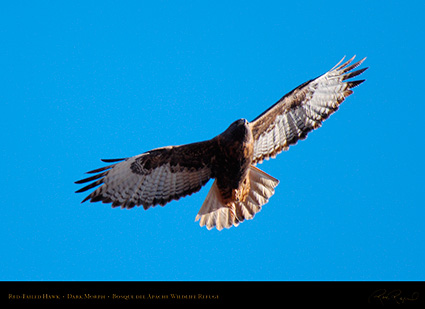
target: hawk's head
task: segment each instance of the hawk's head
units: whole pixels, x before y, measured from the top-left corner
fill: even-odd
[[[229,139],[243,142],[244,141],[250,140],[250,136],[252,138],[251,130],[249,124],[248,120],[244,119],[239,119],[235,121],[222,133],[222,137],[226,139]]]

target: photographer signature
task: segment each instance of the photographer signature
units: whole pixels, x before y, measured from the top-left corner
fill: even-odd
[[[419,298],[419,293],[414,291],[411,295],[407,296],[403,295],[402,291],[398,289],[396,289],[388,291],[385,289],[381,289],[374,291],[369,297],[368,302],[371,303],[375,303],[377,302],[383,304],[381,305],[393,303],[394,304],[403,304],[409,302],[417,301]]]

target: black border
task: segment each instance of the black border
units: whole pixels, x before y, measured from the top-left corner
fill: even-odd
[[[224,282],[161,282],[157,281],[149,282],[122,282],[118,281],[104,282],[85,281],[81,282],[25,282],[5,281],[1,283],[1,301],[9,306],[18,305],[82,305],[86,304],[121,305],[162,305],[166,304],[201,305],[227,305],[233,303],[240,305],[266,304],[274,304],[280,307],[284,305],[292,306],[311,306],[322,305],[355,306],[376,305],[381,307],[390,305],[411,306],[420,306],[425,308],[425,282],[418,281],[412,282],[379,281],[367,282],[243,282],[236,281]]]

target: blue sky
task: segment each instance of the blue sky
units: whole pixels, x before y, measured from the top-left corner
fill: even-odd
[[[424,1],[358,1],[354,2],[280,1],[119,1],[15,1],[1,4],[0,13],[0,100],[2,108],[1,194],[3,198],[0,226],[2,242],[0,280],[425,280],[424,178],[423,101],[425,30]],[[286,93],[305,81],[326,72],[342,58],[354,55],[367,58],[365,65],[371,68],[362,75],[367,79],[325,124],[305,140],[259,167],[280,180],[276,193],[255,218],[229,230],[218,231],[201,228],[194,220],[212,182],[198,193],[160,208],[122,210],[98,203],[80,203],[85,196],[73,192],[80,187],[74,184],[86,171],[103,166],[99,159],[132,156],[156,147],[182,144],[209,139],[225,130],[232,121],[241,118],[253,119]]]

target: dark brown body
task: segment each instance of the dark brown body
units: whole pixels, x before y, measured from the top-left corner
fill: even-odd
[[[248,169],[252,162],[253,152],[253,136],[248,121],[244,119],[239,119],[230,125],[229,128],[217,137],[218,149],[219,147],[218,155],[215,159],[213,171],[224,203],[237,200],[243,200],[247,193],[239,190],[246,187],[242,185],[248,181],[247,176]]]

